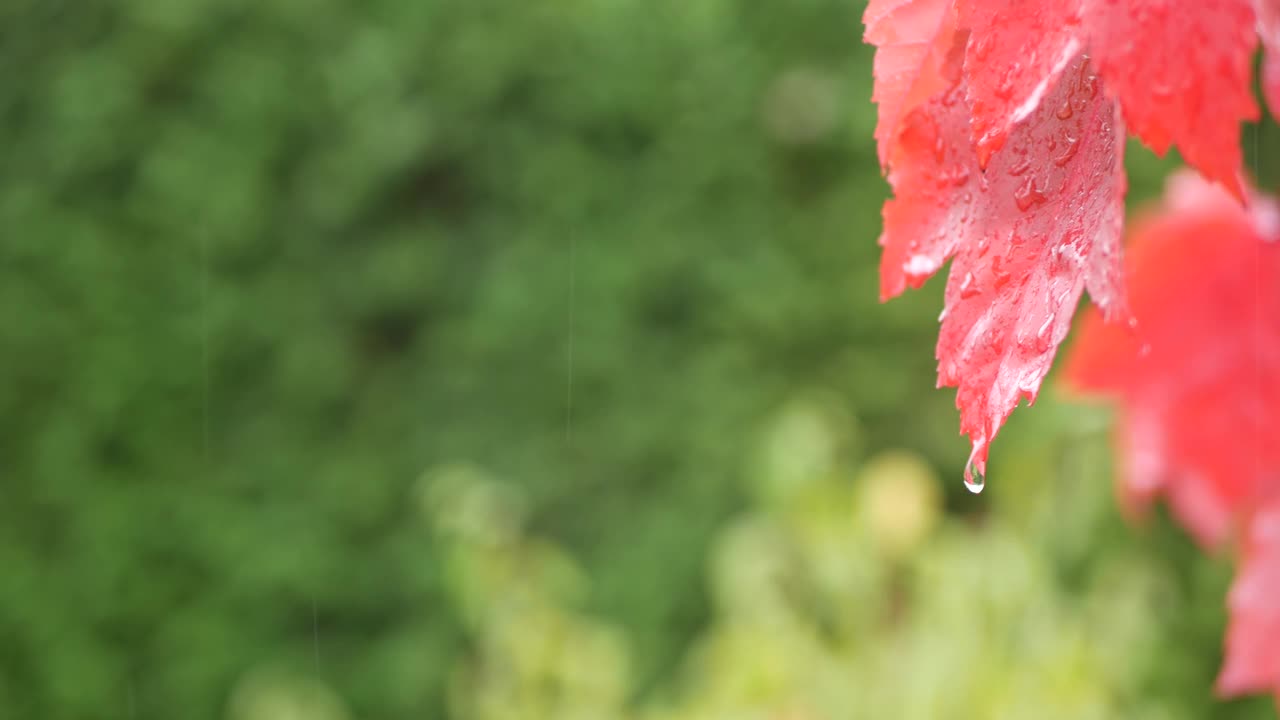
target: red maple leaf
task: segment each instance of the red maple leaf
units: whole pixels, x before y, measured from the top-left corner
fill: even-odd
[[[1176,144],[1191,164],[1242,200],[1240,123],[1259,115],[1250,88],[1251,60],[1260,32],[1266,39],[1270,68],[1280,54],[1280,0],[871,0],[864,17],[867,41],[877,45],[874,99],[879,103],[878,150],[896,197],[885,205],[881,278],[882,300],[918,285],[954,256],[938,347],[939,385],[957,385],[962,431],[973,441],[970,469],[983,471],[987,446],[1021,397],[1033,402],[1083,288],[1111,315],[1122,309],[1118,243],[1124,182],[1120,160],[1123,135],[1121,120],[1158,153]],[[1268,87],[1279,96],[1271,81],[1280,74],[1274,67],[1267,74]]]
[[[1252,56],[1258,40],[1251,0],[1002,0],[958,0],[959,24],[970,31],[964,64],[973,112],[973,136],[982,163],[1003,145],[1011,129],[1037,107],[1055,79],[1080,53],[1087,53],[1121,107],[1128,128],[1160,155],[1175,143],[1190,164],[1242,197],[1240,123],[1259,117],[1250,83]]]
[[[1263,44],[1265,52],[1263,67],[1263,91],[1273,117],[1280,118],[1280,0],[1256,0],[1256,12],[1258,19],[1258,32]]]
[[[982,172],[968,139],[970,114],[963,81],[908,114],[888,162],[895,198],[885,203],[881,279],[882,300],[898,294],[908,285],[917,287],[953,255],[938,345],[939,386],[956,386],[962,429],[974,446],[966,476],[972,490],[980,489],[988,444],[1022,397],[1032,402],[1070,325],[1072,313],[1085,286],[1098,304],[1114,311],[1123,305],[1120,278],[1120,240],[1125,186],[1121,153],[1124,132],[1114,104],[1102,93],[1087,61],[1076,59],[1045,94],[1045,102],[1012,130],[1007,145]]]
[[[1164,209],[1137,224],[1128,250],[1130,303],[1140,323],[1137,333],[1120,329],[1094,314],[1086,318],[1068,367],[1068,381],[1079,388],[1111,395],[1121,402],[1120,447],[1124,460],[1120,491],[1126,506],[1139,510],[1157,493],[1166,494],[1176,516],[1204,546],[1219,547],[1243,529],[1243,552],[1236,579],[1228,597],[1230,619],[1217,691],[1224,695],[1271,691],[1280,699],[1280,321],[1280,207],[1268,198],[1254,196],[1246,210],[1224,191],[1188,172],[1171,177]]]
[[[1250,198],[1241,174],[1240,123],[1259,116],[1250,88],[1252,54],[1261,36],[1266,51],[1262,85],[1273,114],[1280,109],[1280,0],[872,0],[865,16],[867,41],[877,45],[874,99],[879,103],[878,150],[895,195],[883,208],[881,299],[918,286],[952,258],[937,350],[940,386],[956,386],[962,430],[974,443],[965,481],[979,490],[988,446],[1021,398],[1033,402],[1085,288],[1100,308],[1088,317],[1068,375],[1077,388],[1115,396],[1121,405],[1122,497],[1135,511],[1161,493],[1202,545],[1217,546],[1246,529],[1241,568],[1229,599],[1231,618],[1219,691],[1228,694],[1274,689],[1280,699],[1280,321],[1280,207],[1261,195]],[[1164,209],[1137,227],[1130,256],[1129,289],[1140,324],[1111,322],[1127,313],[1119,246],[1125,186],[1121,154],[1125,125],[1160,154],[1174,144],[1210,182],[1187,173],[1172,178]]]
[[[902,121],[911,111],[954,83],[961,59],[954,52],[963,50],[963,43],[957,43],[954,0],[871,0],[863,16],[865,28],[864,41],[877,46],[873,70],[874,82],[872,98],[879,108],[875,135],[880,163],[885,165]]]
[[[1108,323],[1095,312],[1086,318],[1068,366],[1067,381],[1079,389],[1111,396],[1120,403],[1119,445],[1124,462],[1121,487],[1126,506],[1136,509],[1158,493],[1166,494],[1175,513],[1202,544],[1215,547],[1230,537],[1244,512],[1280,493],[1280,321],[1280,217],[1273,201],[1255,196],[1246,210],[1220,188],[1189,172],[1171,177],[1164,209],[1137,224],[1127,251],[1129,304],[1138,323],[1136,332]]]
[[[1227,696],[1259,692],[1273,692],[1280,704],[1280,503],[1273,503],[1253,515],[1244,545],[1241,562],[1227,600],[1230,616],[1225,645],[1225,660],[1217,681],[1217,692]]]
[[[972,134],[980,163],[985,165],[993,153],[1003,146],[1013,126],[1024,119],[1038,106],[1044,94],[1065,68],[1081,54],[1083,46],[1080,27],[1079,0],[1019,2],[1008,0],[957,0],[959,21],[971,29],[964,60],[964,73],[968,82],[968,98],[973,109]]]

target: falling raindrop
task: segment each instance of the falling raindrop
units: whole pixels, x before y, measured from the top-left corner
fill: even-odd
[[[982,465],[977,459],[971,459],[967,467],[964,476],[965,487],[972,493],[977,494],[982,492],[985,486],[985,477]]]

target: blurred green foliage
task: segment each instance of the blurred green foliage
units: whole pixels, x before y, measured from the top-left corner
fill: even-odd
[[[932,348],[941,282],[882,307],[876,303],[878,209],[885,192],[871,142],[870,51],[859,43],[861,5],[840,0],[746,1],[239,0],[11,0],[0,7],[0,60],[12,71],[0,91],[5,158],[0,167],[0,473],[0,718],[437,718],[460,666],[558,622],[574,641],[554,659],[588,709],[658,701],[682,675],[680,657],[769,635],[755,618],[741,633],[720,584],[709,594],[706,573],[756,572],[742,557],[709,561],[713,546],[809,555],[853,572],[924,578],[925,624],[903,630],[901,652],[932,678],[985,692],[1024,650],[989,659],[974,643],[1018,634],[996,613],[1046,613],[1026,640],[1069,667],[1089,707],[1111,708],[1117,693],[1145,707],[1208,712],[1227,573],[1170,532],[1136,540],[1105,504],[1060,504],[1047,535],[1022,518],[1061,491],[1105,498],[1104,452],[1060,470],[1080,421],[1051,402],[1014,418],[995,458],[987,496],[964,497],[956,474],[966,455],[949,392],[934,392]],[[899,446],[941,475],[946,529],[912,560],[869,554],[840,516],[814,518],[821,547],[774,537],[808,532],[786,457],[816,441],[846,473],[869,451]],[[534,616],[506,616],[490,602],[519,584],[472,557],[493,542],[426,519],[421,470],[470,462],[518,487],[520,525],[501,547],[549,538],[536,554],[552,584],[573,586],[585,621],[564,620],[561,593],[529,588]],[[1136,552],[1156,567],[1117,580],[1126,614],[1149,583],[1172,583],[1132,651],[1130,672],[1111,678],[1091,603],[1107,567]],[[868,588],[807,588],[822,618],[787,609],[784,628],[868,623],[885,611]],[[790,682],[773,667],[744,668],[720,678],[696,672],[672,703],[748,702],[733,673],[765,672],[774,690]],[[981,625],[964,608],[978,571],[998,561],[1014,565]],[[841,420],[804,420],[780,435],[764,432],[795,403],[816,403]],[[1168,163],[1137,156],[1132,196],[1150,195]],[[485,678],[463,714],[486,717],[488,700],[510,701]],[[823,673],[868,667],[865,645]],[[961,529],[995,513],[990,534]],[[1253,144],[1275,158],[1273,133]]]
[[[648,720],[830,720],[840,718],[1124,718],[1271,717],[1267,699],[1217,706],[1207,694],[1200,661],[1185,641],[1167,637],[1171,617],[1181,628],[1204,597],[1188,598],[1179,573],[1136,544],[1113,546],[1069,582],[1061,573],[1077,549],[1116,532],[1118,524],[1104,484],[1082,485],[1063,494],[1041,492],[1017,513],[1007,503],[980,520],[941,513],[938,479],[918,454],[889,450],[865,460],[836,453],[830,408],[799,402],[781,412],[766,438],[755,500],[716,537],[709,567],[714,613],[669,684],[638,704],[626,702],[633,677],[627,633],[582,609],[588,576],[559,548],[524,531],[518,490],[469,467],[447,466],[425,476],[424,507],[441,535],[457,604],[465,610],[474,652],[459,662],[452,677],[450,709],[459,720],[623,719]],[[1101,456],[1099,443],[1080,438],[1070,441],[1081,454]],[[1011,460],[1004,467],[1030,471],[1035,462]],[[1190,690],[1167,681],[1192,681]]]

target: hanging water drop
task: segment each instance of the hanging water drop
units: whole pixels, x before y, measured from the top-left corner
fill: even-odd
[[[975,494],[981,493],[985,486],[985,477],[981,463],[977,459],[972,459],[965,470],[964,481],[966,489]]]

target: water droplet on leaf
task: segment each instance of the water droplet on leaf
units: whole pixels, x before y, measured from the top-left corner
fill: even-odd
[[[995,94],[1001,99],[1008,100],[1012,97],[1013,91],[1013,76],[1014,68],[1010,67],[1004,71],[995,90]]]
[[[1080,80],[1083,91],[1088,95],[1089,99],[1095,98],[1097,94],[1097,76],[1090,71],[1089,62],[1081,63],[1080,70]]]
[[[1078,150],[1078,139],[1068,134],[1063,137],[1064,143],[1062,152],[1053,156],[1052,160],[1054,164],[1060,167],[1065,166],[1075,155]]]
[[[1053,324],[1056,317],[1052,312],[1047,319],[1041,324],[1037,331],[1036,340],[1036,348],[1037,352],[1044,353],[1048,351],[1051,343]]]
[[[922,279],[930,276],[938,269],[939,263],[934,259],[927,255],[921,254],[916,254],[911,256],[903,266],[903,270],[909,277]]]
[[[994,285],[994,289],[999,289],[1008,283],[1011,278],[1011,274],[1003,268],[1004,258],[1005,257],[998,255],[993,258],[991,266]]]
[[[1089,76],[1084,82],[1084,88],[1088,95],[1090,100],[1095,99],[1098,92],[1096,76]]]
[[[1031,177],[1026,180],[1019,188],[1014,191],[1014,200],[1019,210],[1025,212],[1034,206],[1045,202],[1047,198],[1044,194],[1037,186],[1035,178]]]
[[[991,36],[985,35],[980,37],[973,43],[972,47],[974,59],[979,62],[985,61],[991,50],[993,45]]]

